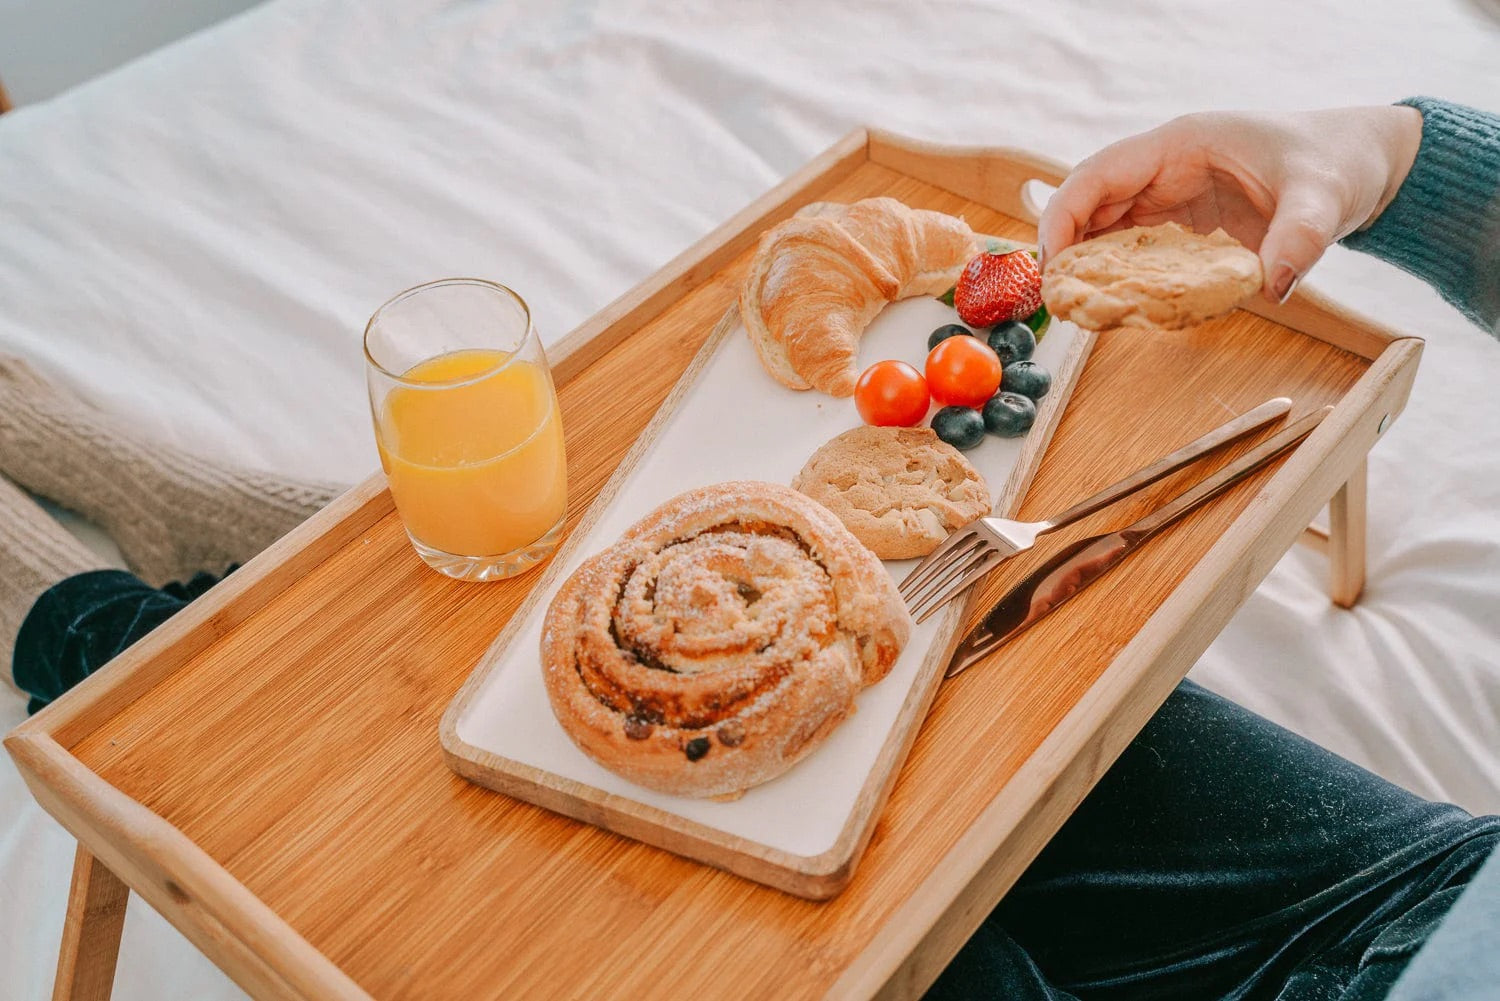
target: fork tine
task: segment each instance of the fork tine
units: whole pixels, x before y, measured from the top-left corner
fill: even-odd
[[[901,582],[898,589],[905,595],[914,591],[935,573],[949,562],[949,555],[956,547],[970,542],[977,538],[978,534],[971,524],[954,531],[927,556],[911,570]]]
[[[961,575],[991,547],[984,538],[977,538],[971,542],[950,552],[948,559],[918,586],[902,596],[909,606],[920,603],[929,596],[939,591]]]
[[[950,561],[955,550],[961,547],[966,547],[979,537],[972,524],[961,527],[952,533],[910,571],[898,586],[903,593],[910,592],[927,580]]]
[[[914,607],[912,613],[917,623],[921,623],[992,570],[996,568],[1005,557],[1000,553],[992,550],[975,562],[967,573],[938,597],[927,603],[927,607],[920,611]]]

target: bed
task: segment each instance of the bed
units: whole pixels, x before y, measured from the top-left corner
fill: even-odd
[[[354,483],[377,465],[363,395],[359,334],[368,313],[392,292],[433,277],[468,273],[501,279],[529,298],[545,341],[553,341],[857,124],[871,124],[939,142],[1019,146],[1072,162],[1111,140],[1189,110],[1223,107],[1293,108],[1382,102],[1421,92],[1495,109],[1500,98],[1500,21],[1464,0],[1223,4],[1178,0],[1129,3],[800,3],[785,8],[686,1],[357,4],[351,0],[274,0],[53,99],[0,117],[0,352],[19,354],[148,435],[246,464]],[[1500,346],[1409,275],[1336,247],[1308,282],[1349,306],[1429,340],[1409,409],[1370,457],[1369,589],[1352,612],[1328,603],[1323,556],[1299,548],[1283,560],[1193,671],[1198,680],[1417,792],[1486,812],[1500,807],[1500,426]],[[35,1000],[49,994],[74,843],[31,799],[8,760],[0,765],[0,997]],[[243,995],[139,901],[128,914],[116,998],[207,1001]],[[24,718],[24,698],[0,686],[0,730]]]

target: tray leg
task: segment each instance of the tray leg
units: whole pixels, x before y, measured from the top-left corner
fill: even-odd
[[[1366,566],[1366,539],[1367,463],[1362,459],[1347,482],[1334,494],[1329,506],[1330,524],[1328,553],[1330,564],[1330,594],[1334,603],[1344,608],[1350,608],[1356,603],[1364,587]]]
[[[80,844],[77,850],[52,1001],[107,1001],[111,993],[129,891],[121,880]]]

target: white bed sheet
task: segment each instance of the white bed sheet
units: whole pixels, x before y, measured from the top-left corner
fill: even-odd
[[[358,479],[375,466],[363,398],[359,335],[365,316],[391,292],[435,276],[473,273],[510,282],[530,300],[545,338],[553,341],[854,126],[868,123],[943,142],[1014,145],[1075,161],[1108,141],[1188,110],[1222,107],[1291,108],[1385,102],[1423,92],[1500,110],[1500,29],[1464,0],[1223,4],[1204,1],[803,4],[765,5],[548,2],[367,4],[344,0],[276,0],[50,101],[0,118],[0,351],[19,353],[141,429],[176,444],[292,473]],[[1196,668],[1196,678],[1422,794],[1500,811],[1500,472],[1500,347],[1413,279],[1377,262],[1335,249],[1309,282],[1354,307],[1429,339],[1410,409],[1371,456],[1370,587],[1352,613],[1328,606],[1321,557],[1298,550],[1279,565]],[[8,760],[0,766],[0,997],[47,997],[63,914],[73,842],[33,803]],[[130,908],[116,991],[122,1001],[239,997],[239,991],[139,901]],[[22,698],[0,688],[0,729],[24,717]]]

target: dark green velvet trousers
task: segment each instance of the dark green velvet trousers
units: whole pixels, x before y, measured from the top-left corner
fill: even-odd
[[[1279,1001],[1366,1001],[1382,998],[1500,840],[1500,817],[1474,818],[1456,806],[1429,802],[1190,682],[1182,683],[949,965],[927,996],[934,999],[1004,999],[1008,1001],[1272,999]]]

